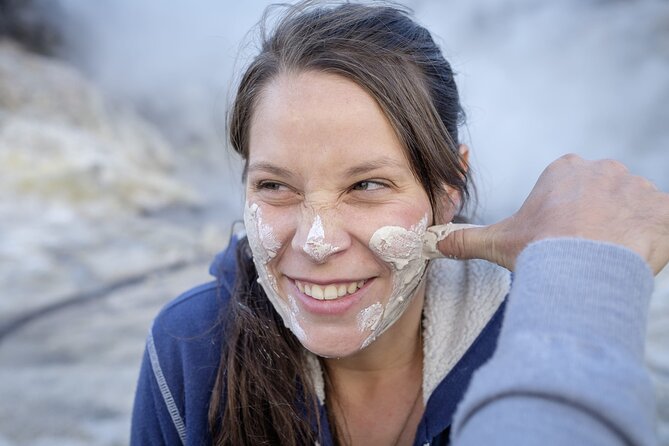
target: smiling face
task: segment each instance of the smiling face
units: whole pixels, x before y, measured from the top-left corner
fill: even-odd
[[[421,255],[422,235],[433,219],[429,197],[413,175],[401,144],[388,120],[374,99],[355,83],[341,76],[312,72],[280,75],[264,88],[254,112],[250,130],[245,220],[249,240],[262,286],[285,323],[308,350],[325,357],[344,357],[359,351],[400,318],[410,305],[422,305],[422,299],[415,299],[426,264]]]

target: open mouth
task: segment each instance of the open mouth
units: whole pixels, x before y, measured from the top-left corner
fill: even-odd
[[[350,282],[336,283],[324,285],[315,284],[307,282],[295,280],[295,283],[298,289],[303,293],[315,299],[322,300],[334,300],[354,293],[359,289],[363,287],[367,280],[365,280]]]

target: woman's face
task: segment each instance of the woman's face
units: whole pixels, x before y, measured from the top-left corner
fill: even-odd
[[[389,122],[373,98],[354,82],[337,75],[312,72],[280,75],[265,87],[256,106],[251,124],[246,192],[245,225],[262,286],[285,323],[308,350],[325,357],[345,357],[362,349],[399,318],[410,304],[423,275],[426,263],[421,254],[422,236],[433,218],[427,193],[413,176],[401,144]]]

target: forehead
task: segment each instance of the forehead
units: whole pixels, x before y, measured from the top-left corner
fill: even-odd
[[[249,145],[249,161],[259,160],[290,164],[297,167],[306,164],[315,167],[328,162],[330,171],[335,166],[382,157],[409,168],[404,149],[392,125],[374,98],[356,83],[340,75],[309,71],[298,73],[285,73],[272,80],[264,89],[257,103],[251,123]]]

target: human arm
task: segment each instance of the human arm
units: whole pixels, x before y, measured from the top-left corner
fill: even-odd
[[[643,363],[643,347],[648,301],[652,288],[652,274],[662,269],[669,260],[669,195],[659,191],[645,179],[630,174],[621,164],[611,161],[586,161],[571,154],[554,162],[545,170],[520,210],[511,217],[493,225],[455,231],[437,245],[443,255],[491,260],[516,272],[497,352],[475,377],[458,413],[454,428],[456,444],[653,444],[654,411],[652,388]]]
[[[639,254],[656,274],[669,262],[669,194],[661,192],[645,178],[633,175],[620,162],[609,160],[588,161],[570,153],[550,164],[541,175],[533,189],[519,210],[510,217],[492,225],[459,230],[452,232],[438,244],[439,251],[445,256],[467,259],[474,258],[485,259],[514,271],[517,256],[531,243],[543,239],[559,237],[573,237],[612,243],[624,246]]]
[[[455,417],[452,439],[457,446],[480,445],[559,445],[568,444],[613,445],[655,445],[654,427],[655,411],[653,388],[643,362],[643,350],[648,303],[653,284],[651,271],[641,258],[630,250],[612,244],[574,239],[554,239],[537,242],[526,248],[518,259],[516,273],[496,351],[490,361],[477,371]]]

